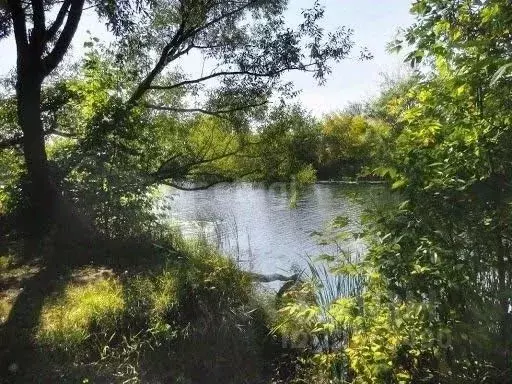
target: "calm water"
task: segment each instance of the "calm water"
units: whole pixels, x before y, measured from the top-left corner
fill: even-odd
[[[238,260],[244,268],[261,273],[288,273],[294,268],[303,266],[307,255],[314,256],[324,252],[331,252],[333,250],[319,245],[311,235],[312,231],[320,231],[334,218],[340,215],[348,217],[351,221],[350,230],[358,230],[363,200],[365,205],[380,200],[385,190],[382,186],[368,185],[315,184],[300,194],[295,208],[290,208],[290,192],[285,184],[277,184],[270,187],[242,183],[217,186],[207,190],[188,192],[173,190],[167,191],[167,211],[172,221],[177,224],[185,236],[206,236],[208,240],[218,245],[222,250]],[[363,244],[351,244],[359,249]]]

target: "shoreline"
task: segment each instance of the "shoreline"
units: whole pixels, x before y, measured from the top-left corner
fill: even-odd
[[[353,185],[362,184],[369,184],[382,185],[387,183],[385,181],[377,180],[318,180],[314,183],[317,184],[349,184]]]

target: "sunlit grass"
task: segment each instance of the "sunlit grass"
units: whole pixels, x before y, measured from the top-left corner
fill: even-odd
[[[55,281],[56,293],[45,299],[33,337],[38,363],[27,382],[32,382],[33,377],[59,378],[57,382],[81,382],[84,377],[92,380],[116,377],[121,381],[152,382],[152,378],[183,377],[189,382],[196,382],[205,375],[212,378],[213,382],[238,383],[248,377],[259,377],[263,371],[262,348],[268,341],[268,319],[249,275],[241,270],[234,261],[224,256],[214,247],[201,240],[185,241],[178,236],[158,247],[143,247],[137,253],[139,258],[144,260],[160,258],[147,268],[125,266],[121,269],[107,266],[89,266],[73,272],[69,281]],[[6,290],[0,298],[0,317],[7,318],[13,299]],[[21,267],[4,258],[3,263],[9,276]],[[18,278],[11,291],[17,293],[26,277]],[[128,248],[120,248],[118,258],[122,257]]]
[[[8,296],[4,297],[0,297],[0,325],[4,323],[7,319],[9,315],[10,311],[12,307],[12,303]]]
[[[48,299],[43,308],[37,338],[43,344],[48,344],[66,349],[78,346],[89,337],[92,326],[99,327],[104,330],[115,330],[116,321],[123,312],[125,305],[122,287],[119,281],[113,278],[107,279],[102,278],[84,285],[69,285],[60,296]]]
[[[12,255],[4,255],[0,256],[0,273],[2,273],[6,271],[10,268],[11,268],[14,263],[14,259]]]

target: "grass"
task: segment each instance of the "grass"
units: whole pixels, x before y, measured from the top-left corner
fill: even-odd
[[[0,296],[0,324],[3,324],[6,320],[10,312],[12,305],[12,301],[10,300],[8,295],[4,295]]]
[[[0,256],[0,273],[3,273],[9,270],[14,264],[14,257],[11,255],[2,255],[4,256]]]
[[[103,332],[115,332],[116,324],[125,308],[125,304],[122,287],[118,279],[113,278],[107,279],[101,278],[83,285],[72,283],[66,287],[62,295],[48,299],[43,308],[39,328],[36,335],[36,339],[40,344],[53,348],[58,347],[67,350],[78,349],[90,336],[91,329],[95,326]]]
[[[270,338],[267,315],[249,276],[241,271],[233,261],[219,254],[217,250],[201,241],[188,241],[175,237],[157,246],[138,247],[135,255],[122,255],[134,251],[127,247],[119,247],[114,254],[108,254],[111,260],[123,260],[121,269],[104,266],[88,266],[76,271],[57,293],[45,299],[33,337],[36,354],[32,365],[27,361],[18,362],[23,373],[11,375],[8,382],[120,382],[243,383],[258,383],[270,374],[272,356],[267,352],[274,351],[274,340]],[[24,278],[22,270],[28,273],[29,269],[16,270],[10,258],[1,258],[0,263],[3,272],[18,276],[17,280],[21,285]],[[0,300],[0,315],[7,316],[11,304],[6,300]],[[136,260],[136,265],[130,269],[130,259]],[[149,260],[145,268],[144,260]]]
[[[14,254],[8,254],[0,256],[0,326],[7,320],[13,304],[16,298],[21,291],[24,280],[30,277],[38,271],[37,265],[33,264],[29,264],[25,265],[18,263],[17,259]]]

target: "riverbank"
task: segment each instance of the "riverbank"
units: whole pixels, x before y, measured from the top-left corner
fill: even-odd
[[[144,244],[136,241],[112,248],[101,264],[96,261],[75,268],[51,267],[40,262],[50,252],[60,252],[47,245],[42,245],[40,257],[29,262],[21,261],[21,244],[11,247],[0,259],[0,312],[2,339],[2,362],[1,383],[51,382],[68,383],[136,382],[213,383],[269,382],[275,362],[281,351],[280,345],[270,331],[274,297],[268,297],[256,289],[252,277],[238,268],[236,264],[203,242],[189,241],[174,236]],[[31,302],[23,303],[24,295],[31,293]],[[73,248],[73,255],[85,251],[79,248]],[[26,320],[21,324],[15,319],[22,316]]]
[[[330,184],[351,185],[385,185],[386,183],[385,181],[379,180],[319,180],[315,182],[317,183],[315,184]]]

